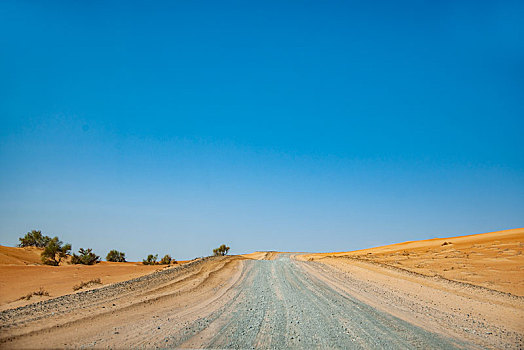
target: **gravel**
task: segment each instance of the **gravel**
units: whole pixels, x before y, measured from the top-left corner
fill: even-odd
[[[188,270],[194,269],[209,259],[221,259],[214,257],[202,258],[180,266],[172,267],[133,279],[109,285],[96,289],[78,292],[73,294],[66,295],[55,298],[0,312],[0,331],[18,326],[23,323],[26,323],[46,318],[60,314],[69,313],[73,311],[89,307],[105,304],[109,301],[115,300],[133,292],[150,289],[154,287],[170,281],[173,277],[181,274]]]
[[[289,254],[281,254],[277,260],[269,261],[246,261],[246,274],[236,289],[238,294],[227,304],[207,317],[200,319],[189,325],[184,330],[166,338],[167,347],[186,346],[209,326],[214,323],[215,331],[202,346],[209,348],[356,348],[380,348],[397,349],[428,348],[449,349],[469,346],[463,342],[426,331],[386,313],[381,312],[349,296],[336,291],[325,283],[307,274],[300,268],[299,263],[291,259]]]

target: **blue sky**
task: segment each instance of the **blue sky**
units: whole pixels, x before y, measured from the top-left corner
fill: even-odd
[[[34,228],[72,243],[74,249],[91,247],[102,256],[115,247],[136,261],[150,253],[171,254],[180,260],[209,254],[218,244],[227,243],[235,254],[257,250],[309,251],[342,251],[409,240],[484,232],[524,226],[524,39],[524,4],[518,1],[316,1],[159,1],[155,2],[111,1],[0,1],[0,244],[15,245],[19,236]]]

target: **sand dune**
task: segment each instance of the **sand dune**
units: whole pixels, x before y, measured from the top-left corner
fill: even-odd
[[[321,261],[335,258],[340,264],[345,258],[348,265],[353,260],[366,261],[389,266],[421,274],[427,276],[439,276],[451,280],[463,282],[519,296],[524,296],[524,228],[480,234],[447,238],[438,238],[427,240],[406,242],[385,246],[349,252],[327,253],[305,255],[304,259]]]
[[[73,287],[78,285],[82,282],[87,282],[94,279],[100,279],[101,284],[92,285],[81,290],[97,288],[101,286],[134,278],[165,268],[163,265],[150,266],[137,262],[116,263],[110,262],[103,262],[91,266],[79,265],[47,266],[41,264],[40,255],[43,249],[32,247],[23,248],[0,246],[0,310],[17,307],[67,294],[74,293]],[[34,296],[28,300],[19,298],[41,289],[47,292],[50,296]],[[187,261],[181,261],[180,265]]]
[[[41,254],[43,250],[42,248],[30,247],[26,247],[22,248],[14,247],[0,246],[0,265],[41,265]]]

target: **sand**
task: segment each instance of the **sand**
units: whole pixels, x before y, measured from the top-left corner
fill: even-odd
[[[173,339],[203,341],[210,335],[214,337],[221,328],[218,315],[229,308],[231,315],[265,305],[267,297],[262,292],[274,285],[274,279],[268,279],[263,288],[254,288],[248,266],[256,264],[274,264],[273,273],[280,265],[278,252],[257,252],[240,256],[205,259],[154,274],[148,273],[165,268],[161,266],[145,266],[139,263],[101,263],[94,266],[67,265],[56,267],[39,265],[39,250],[0,246],[0,314],[3,318],[0,347],[6,343],[10,347],[72,347],[76,346],[105,347],[169,347]],[[475,235],[410,242],[350,252],[293,255],[299,269],[308,276],[305,280],[319,280],[335,290],[381,311],[429,331],[463,340],[481,347],[496,348],[522,348],[524,341],[524,260],[522,256],[524,233],[523,228]],[[97,277],[105,285],[147,274],[143,279],[113,285],[90,292],[71,295],[58,299],[44,300],[73,292],[73,286]],[[48,291],[50,296],[32,297],[30,301],[17,299],[41,287]],[[306,286],[324,300],[325,296],[317,283]],[[256,302],[245,303],[245,299],[236,296],[254,292]],[[245,332],[252,320],[248,318],[238,324],[239,331]],[[278,300],[284,300],[279,288],[275,293]],[[174,338],[166,337],[166,330],[174,334]],[[244,333],[238,333],[238,341],[243,340]],[[19,309],[12,308],[30,303],[34,303]],[[288,272],[282,280],[290,281]],[[286,297],[288,301],[294,297],[292,293]],[[232,308],[237,298],[239,304]]]
[[[41,265],[41,254],[43,250],[42,248],[30,247],[26,247],[22,248],[14,247],[0,246],[0,265]]]
[[[0,312],[0,348],[133,348],[201,348],[302,347],[307,348],[330,344],[345,338],[347,349],[359,345],[369,348],[400,347],[448,347],[449,343],[435,344],[433,336],[418,338],[422,331],[418,327],[447,339],[453,338],[465,348],[522,348],[524,336],[524,298],[476,287],[411,273],[370,262],[329,257],[316,261],[295,261],[277,254],[277,260],[267,261],[267,254],[252,254],[256,259],[237,256],[207,258],[119,284],[67,296]],[[408,346],[403,336],[412,341]]]
[[[258,251],[252,253],[239,255],[241,256],[248,259],[259,260],[273,260],[277,257],[280,252],[270,251]]]
[[[305,255],[303,259],[320,261],[327,258],[336,258],[349,264],[356,260],[375,263],[413,272],[426,276],[439,276],[450,280],[462,282],[518,296],[524,296],[524,228],[508,230],[474,235],[407,242],[350,252],[326,253]]]
[[[79,265],[47,266],[41,264],[40,256],[42,249],[31,247],[23,248],[0,246],[0,310],[22,306],[31,303],[56,297],[76,292],[73,288],[82,282],[86,282],[96,279],[100,279],[101,284],[94,284],[81,290],[91,289],[145,275],[164,268],[164,265],[149,266],[138,262],[115,263],[111,262],[103,262],[91,266]],[[19,298],[41,289],[45,290],[50,296],[33,296],[28,300]],[[181,261],[181,265],[187,261]]]
[[[200,259],[128,282],[122,285],[116,284],[106,288],[100,288],[90,293],[80,293],[77,298],[70,296],[29,305],[24,308],[6,311],[0,315],[4,320],[0,324],[0,348],[77,348],[81,347],[100,348],[153,348],[152,341],[157,347],[168,348],[174,347],[166,342],[166,331],[184,337],[186,333],[191,334],[197,330],[188,331],[188,325],[196,322],[200,324],[203,317],[214,311],[222,309],[235,295],[233,286],[238,282],[242,275],[241,257],[230,256]]]
[[[391,268],[385,265],[352,259],[344,259],[328,257],[317,261],[306,261],[307,265],[303,265],[309,274],[360,300],[364,303],[429,331],[466,340],[483,348],[506,349],[522,348],[524,341],[524,298],[464,283],[412,273],[401,269]],[[476,348],[470,344],[467,348]]]

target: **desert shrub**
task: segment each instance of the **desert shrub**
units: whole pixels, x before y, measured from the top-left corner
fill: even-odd
[[[41,255],[42,262],[47,265],[58,266],[63,258],[65,258],[71,250],[71,244],[67,244],[63,245],[63,242],[58,239],[58,237],[53,237],[48,243],[45,247]]]
[[[20,238],[19,239],[20,242],[18,246],[21,247],[25,247],[32,246],[42,248],[46,246],[51,240],[52,239],[48,236],[43,236],[40,230],[31,230],[33,231],[27,233],[24,237]]]
[[[224,244],[221,245],[221,246],[215,249],[213,249],[213,254],[216,256],[223,256],[227,254],[230,249],[230,247],[229,247]]]
[[[148,259],[143,259],[143,264],[146,265],[153,265],[157,264],[158,254],[155,255],[149,254],[147,258]]]
[[[73,289],[74,291],[79,290],[86,287],[90,287],[90,286],[102,284],[100,278],[96,278],[86,282],[81,281],[80,284],[73,286]]]
[[[33,297],[31,296],[49,296],[49,293],[42,288],[44,287],[40,287],[40,288],[38,291],[32,292],[26,295],[21,297],[20,300],[29,300]]]
[[[80,248],[79,251],[79,255],[73,254],[71,261],[72,264],[77,264],[92,265],[100,262],[100,257],[93,253],[91,248],[86,249]]]
[[[167,254],[160,260],[159,264],[168,265],[170,265],[172,262],[175,263],[177,262],[168,254]]]
[[[112,250],[107,254],[106,259],[106,261],[115,262],[126,262],[125,255],[125,253],[117,251],[118,250]]]

